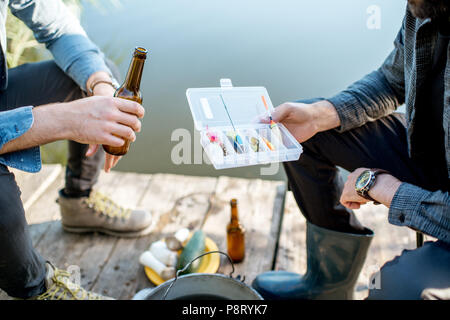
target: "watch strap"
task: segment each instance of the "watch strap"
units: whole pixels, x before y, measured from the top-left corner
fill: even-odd
[[[376,182],[376,177],[381,174],[389,174],[389,172],[383,169],[379,169],[375,168],[376,169],[370,169],[370,170],[373,174],[372,180],[368,183],[370,184],[365,187],[365,192],[359,192],[361,191],[357,190],[358,195],[370,201],[374,201],[372,202],[376,205],[379,205],[380,203],[371,197],[369,194],[370,189],[371,189]]]

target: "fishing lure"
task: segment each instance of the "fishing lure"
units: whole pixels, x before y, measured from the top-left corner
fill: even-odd
[[[276,149],[274,145],[269,141],[266,138],[262,137],[263,140],[267,146],[271,151],[275,151]]]
[[[261,96],[263,103],[265,107],[269,114],[270,123],[269,124],[270,128],[272,133],[275,137],[276,144],[278,144],[282,141],[282,137],[281,132],[277,124],[273,119],[269,111],[269,109],[266,100],[264,96]]]
[[[250,141],[249,142],[251,143],[249,143],[251,147],[254,152],[259,152],[260,150],[259,143],[260,143],[259,139],[258,139],[254,137],[250,137]]]
[[[210,132],[208,126],[206,128],[207,130],[206,135],[211,145],[215,145],[220,147],[223,153],[223,156],[226,156],[228,153],[226,149],[226,147],[217,134]]]
[[[237,153],[242,153],[244,152],[244,148],[242,139],[236,130],[233,122],[230,115],[226,104],[222,95],[220,93],[220,97],[225,109],[229,119],[234,131],[230,133],[229,131],[226,135],[232,139],[232,143],[234,148]]]
[[[234,150],[238,153],[243,153],[244,151],[244,147],[242,139],[239,134],[238,134],[234,131],[230,131],[226,134],[230,141],[233,145]]]

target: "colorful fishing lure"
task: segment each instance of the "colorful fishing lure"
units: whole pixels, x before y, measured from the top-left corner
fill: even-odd
[[[234,150],[238,153],[244,153],[244,145],[241,136],[234,131],[230,131],[226,134],[233,146]]]
[[[270,124],[269,123],[272,134],[275,136],[275,140],[277,145],[282,142],[282,137],[281,132],[277,124],[273,119],[269,111],[268,105],[264,96],[261,96],[263,103],[266,109],[269,114]]]
[[[254,152],[259,152],[260,150],[259,143],[260,143],[259,139],[258,139],[254,137],[250,137],[250,141],[249,142],[250,146]]]
[[[226,156],[228,153],[224,144],[220,139],[218,135],[215,133],[210,132],[208,126],[205,128],[207,129],[206,136],[208,137],[209,141],[211,144],[219,146],[222,150],[224,156]]]
[[[276,149],[274,145],[269,141],[266,138],[262,137],[262,138],[264,142],[271,151],[275,151]]]

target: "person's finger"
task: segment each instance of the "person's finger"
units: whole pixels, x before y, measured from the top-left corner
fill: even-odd
[[[112,156],[108,154],[107,155],[105,158],[105,160],[104,171],[108,173],[112,167],[113,156]]]
[[[282,104],[274,109],[271,114],[273,121],[278,122],[282,122],[288,115],[290,111],[291,108],[292,107],[286,104]]]
[[[99,145],[91,144],[88,149],[85,155],[88,157],[92,156],[98,151],[99,147]]]
[[[121,156],[116,156],[114,159],[112,166],[113,167],[115,167],[120,159],[121,159]]]
[[[135,115],[139,118],[143,118],[145,113],[145,109],[139,103],[132,101],[124,99],[117,98],[113,98],[116,100],[114,100],[118,109],[124,112],[130,113]]]
[[[139,132],[141,128],[141,121],[134,115],[122,112],[118,112],[114,117],[117,122],[130,127],[133,128],[134,131]]]
[[[104,135],[101,139],[101,144],[102,144],[113,147],[119,147],[123,146],[125,142],[123,138],[116,136],[113,134],[104,134]]]
[[[123,125],[118,123],[110,123],[108,128],[112,134],[113,134],[131,141],[135,141],[136,139],[136,135],[134,131],[128,126]]]

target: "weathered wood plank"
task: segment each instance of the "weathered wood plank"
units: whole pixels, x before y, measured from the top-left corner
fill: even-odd
[[[369,204],[354,212],[363,225],[374,230],[375,235],[368,253],[367,258],[355,287],[355,299],[363,299],[367,296],[368,290],[369,280],[372,274],[378,270],[384,263],[400,254],[403,249],[411,249],[415,247],[415,233],[407,228],[400,228],[389,224],[387,220],[387,215],[388,209],[382,206],[376,206]],[[302,273],[306,272],[306,245],[305,241],[306,229],[306,222],[299,209],[291,192],[288,192],[281,231],[278,254],[275,269],[292,271]]]
[[[61,226],[60,221],[57,221],[52,224],[43,240],[39,245],[38,249],[42,252],[43,255],[58,267],[67,269],[70,266],[79,266],[81,273],[81,285],[86,288],[94,282],[110,255],[110,254],[118,239],[107,235],[93,233],[87,234],[77,234],[65,232]],[[114,199],[124,191],[118,187],[122,185],[125,178],[124,174],[116,172],[112,172],[108,174],[102,172],[95,189]],[[59,207],[56,209],[58,219],[60,218]]]
[[[119,239],[109,260],[92,289],[94,291],[112,296],[119,299],[131,299],[139,289],[153,286],[145,276],[144,269],[138,262],[139,255],[148,248],[152,242],[172,234],[182,227],[187,227],[194,229],[199,227],[207,210],[209,196],[214,190],[217,178],[208,178],[192,177],[162,174],[156,174],[153,178],[141,200],[138,206],[150,210],[155,221],[154,232],[148,236],[139,238],[135,240],[129,239]]]
[[[47,189],[59,175],[62,171],[62,166],[58,164],[52,165],[43,165],[41,171],[37,173],[33,174],[28,173],[15,169],[11,169],[11,172],[13,172],[16,178],[16,181],[20,188],[22,193],[21,197],[25,211],[27,211],[31,206]]]
[[[275,267],[274,270],[279,270],[294,271],[303,274],[306,270],[306,225],[304,217],[302,216],[293,196],[292,192],[287,192],[284,213],[282,220],[278,250]]]
[[[212,212],[208,218],[204,227],[204,231],[216,242],[221,251],[227,252],[226,237],[226,227],[230,218],[230,210],[229,201],[233,198],[237,198],[239,211],[240,221],[246,229],[246,256],[243,262],[235,264],[235,276],[240,274],[246,277],[246,283],[251,283],[256,275],[264,271],[271,270],[276,246],[281,214],[279,211],[282,207],[280,202],[284,196],[284,182],[278,182],[258,180],[249,180],[225,177],[220,177],[216,190],[216,197],[220,205],[216,205],[217,209]],[[221,263],[220,272],[226,274],[231,273],[231,266],[225,257],[221,257]]]
[[[78,264],[82,267],[82,271],[83,279],[82,284],[85,288],[90,289],[97,283],[101,273],[113,254],[114,250],[119,244],[122,239],[103,235],[100,238],[99,235],[91,234],[90,244],[83,252],[78,260]],[[108,195],[120,205],[125,207],[134,208],[137,204],[153,176],[147,174],[125,173],[119,173],[119,180],[114,180],[115,189]],[[132,244],[132,248],[137,240],[134,238],[125,240]],[[124,252],[119,251],[117,254],[122,255]],[[111,282],[111,279],[106,279],[106,281]]]

